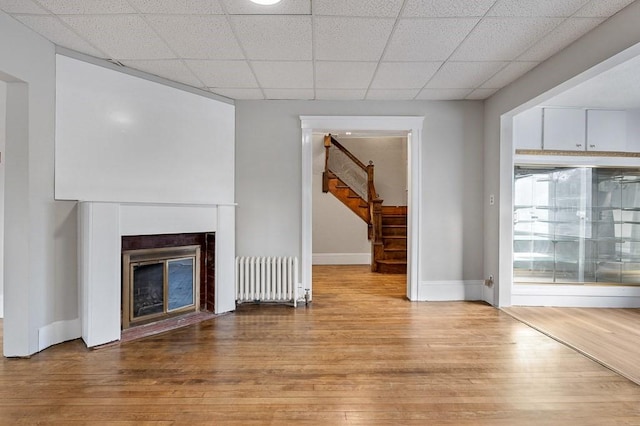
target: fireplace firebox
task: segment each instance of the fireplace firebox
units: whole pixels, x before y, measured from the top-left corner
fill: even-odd
[[[122,330],[128,328],[202,310],[213,310],[214,248],[214,234],[164,234],[162,235],[136,236],[123,237],[122,244]]]

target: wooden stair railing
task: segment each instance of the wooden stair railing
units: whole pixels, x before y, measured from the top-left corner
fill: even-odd
[[[371,270],[375,272],[406,273],[406,207],[404,207],[404,236],[395,234],[385,238],[386,230],[394,229],[395,224],[385,225],[386,218],[398,216],[398,208],[388,207],[383,207],[383,200],[379,198],[375,188],[374,177],[374,166],[371,160],[367,166],[363,163],[329,134],[324,137],[325,157],[325,169],[323,173],[323,192],[330,192],[365,222],[368,226],[368,236],[371,243]],[[335,166],[336,162],[330,160],[332,147],[339,150],[333,154],[343,156],[342,170]],[[354,175],[366,176],[366,182],[355,182]],[[354,188],[358,183],[362,183],[365,187]],[[396,242],[404,238],[404,244]],[[404,249],[404,266],[402,257]]]

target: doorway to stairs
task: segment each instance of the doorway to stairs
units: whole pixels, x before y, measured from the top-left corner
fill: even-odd
[[[407,226],[407,137],[405,132],[383,132],[333,131],[329,134],[313,133],[313,155],[312,210],[313,224],[312,241],[314,265],[368,265],[372,272],[390,274],[406,274],[407,266],[406,234]]]
[[[388,116],[301,116],[302,138],[302,188],[301,253],[301,279],[303,287],[312,299],[313,227],[313,186],[314,152],[313,135],[337,132],[355,131],[378,135],[389,134],[400,135],[406,138],[407,154],[407,180],[406,203],[408,209],[407,224],[407,258],[406,297],[410,300],[418,300],[418,283],[420,274],[419,253],[421,236],[420,231],[421,184],[420,179],[420,156],[422,140],[422,128],[424,117]]]

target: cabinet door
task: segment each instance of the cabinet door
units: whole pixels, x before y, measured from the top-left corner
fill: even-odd
[[[626,125],[626,112],[617,110],[587,110],[587,150],[594,151],[615,151],[624,152],[627,148]]]
[[[559,108],[544,108],[543,123],[543,149],[548,150],[581,151],[585,151],[585,111],[581,109]]]
[[[513,121],[513,144],[516,149],[527,149],[538,150],[542,149],[542,109],[536,107],[514,116]]]

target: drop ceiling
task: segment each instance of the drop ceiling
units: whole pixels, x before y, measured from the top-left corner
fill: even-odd
[[[485,99],[588,32],[634,0],[283,0],[275,6],[260,6],[245,0],[0,0],[0,9],[59,46],[100,58],[112,60],[132,68],[234,99],[400,100]]]

